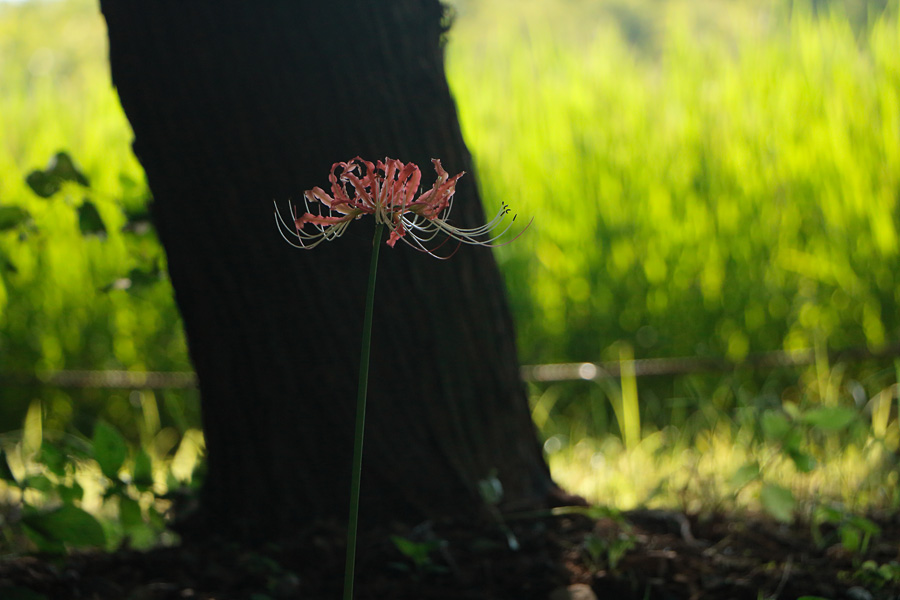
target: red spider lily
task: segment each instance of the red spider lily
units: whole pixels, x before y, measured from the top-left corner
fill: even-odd
[[[515,218],[498,234],[491,236],[510,209],[504,204],[494,218],[483,226],[469,229],[454,227],[447,222],[451,210],[457,181],[464,173],[449,177],[438,159],[432,159],[438,178],[430,189],[416,196],[421,178],[421,172],[415,164],[388,158],[375,164],[357,157],[349,161],[335,163],[330,174],[331,194],[318,187],[306,191],[303,196],[306,212],[299,216],[295,207],[291,205],[292,228],[276,208],[276,219],[283,237],[297,248],[312,249],[325,240],[332,240],[342,235],[351,222],[367,214],[374,215],[377,223],[384,224],[390,231],[387,243],[392,248],[399,239],[419,250],[436,256],[428,244],[441,234],[465,244],[489,246],[509,230]],[[313,204],[317,210],[311,213]]]

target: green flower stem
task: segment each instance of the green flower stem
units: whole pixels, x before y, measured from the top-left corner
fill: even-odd
[[[348,525],[344,588],[344,600],[353,600],[353,591],[360,491],[363,444],[368,378],[374,298],[378,259],[384,225],[379,223],[375,228],[366,300],[361,348],[353,458],[351,479],[350,506]]]

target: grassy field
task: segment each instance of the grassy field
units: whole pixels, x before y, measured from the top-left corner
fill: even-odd
[[[527,363],[675,356],[742,358],[758,351],[803,348],[879,347],[900,339],[900,228],[900,20],[897,2],[575,1],[567,12],[536,0],[459,1],[447,49],[448,73],[487,205],[509,202],[522,215],[536,218],[528,234],[498,252],[519,328],[521,356]],[[129,149],[130,131],[109,81],[103,23],[92,0],[0,4],[0,363],[4,372],[32,373],[63,369],[187,370],[190,366],[161,251],[141,216],[148,194],[142,171]],[[897,508],[897,368],[890,360],[835,366],[821,359],[813,368],[658,380],[534,385],[533,408],[555,476],[574,491],[611,505],[678,504],[690,509],[760,505],[776,512],[789,491],[792,511],[810,510],[831,499],[853,509]],[[6,447],[23,449],[19,427],[29,407],[41,406],[43,434],[88,432],[99,414],[161,465],[172,458],[183,434],[199,427],[194,393],[118,393],[1,387],[0,426]],[[90,184],[68,183],[48,198],[38,196],[25,177],[43,169],[58,151],[67,151]]]
[[[540,11],[515,23],[482,15],[458,23],[447,57],[467,140],[476,156],[487,201],[509,200],[523,213],[536,216],[535,234],[500,251],[520,325],[522,351],[526,362],[597,359],[619,340],[631,342],[638,356],[727,356],[738,360],[748,353],[787,347],[878,345],[897,338],[897,209],[900,172],[900,102],[897,16],[885,16],[857,33],[839,11],[815,18],[808,10],[732,6],[728,15],[672,0],[629,29],[614,15],[586,23],[578,15],[549,26]]]
[[[630,2],[583,3],[570,12],[555,11],[543,2],[498,2],[461,4],[448,51],[448,66],[466,137],[475,156],[486,203],[506,201],[536,220],[531,233],[499,252],[519,326],[521,354],[526,362],[617,360],[623,352],[638,357],[715,356],[739,361],[749,354],[775,349],[877,347],[898,339],[898,203],[900,199],[900,26],[896,3]],[[823,360],[810,369],[641,381],[636,385],[556,384],[534,387],[536,418],[546,435],[556,475],[574,490],[629,506],[653,500],[709,505],[711,496],[753,497],[753,486],[731,486],[734,470],[773,446],[760,432],[760,414],[785,407],[846,406],[870,415],[877,399],[893,398],[898,373],[890,361],[834,366]],[[864,503],[878,498],[883,456],[867,452],[879,438],[866,428],[825,436],[846,449],[841,458],[808,474],[790,472],[797,464],[771,462],[782,484],[807,493]],[[867,480],[871,495],[854,495],[860,481],[851,472]]]

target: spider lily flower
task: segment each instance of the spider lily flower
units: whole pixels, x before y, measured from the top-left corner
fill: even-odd
[[[310,249],[341,236],[353,221],[365,215],[373,215],[377,223],[384,224],[390,232],[386,243],[392,248],[399,239],[419,250],[437,257],[430,244],[439,238],[438,247],[449,238],[461,243],[484,246],[491,246],[510,229],[515,218],[499,233],[494,233],[509,212],[509,207],[504,204],[493,219],[478,228],[460,228],[449,223],[456,183],[465,172],[450,177],[438,159],[431,159],[438,177],[431,188],[417,195],[422,174],[415,164],[388,158],[375,164],[357,157],[349,161],[335,163],[330,174],[331,194],[317,187],[303,193],[305,212],[299,215],[295,205],[290,206],[290,221],[286,221],[276,207],[275,215],[279,230],[286,241],[299,248]]]

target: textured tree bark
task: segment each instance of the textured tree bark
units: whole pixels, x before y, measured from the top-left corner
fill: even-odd
[[[468,171],[457,186],[456,222],[467,227],[484,221],[474,177],[443,70],[441,8],[436,0],[301,2],[290,0],[252,2],[101,0],[108,26],[113,80],[135,134],[134,149],[145,169],[154,198],[152,212],[163,245],[201,390],[208,472],[201,500],[203,523],[244,540],[281,538],[317,519],[344,519],[347,508],[355,394],[364,294],[373,223],[360,219],[342,239],[308,251],[291,249],[277,234],[272,214],[272,199],[283,203],[315,185],[325,186],[331,163],[359,155],[373,160],[387,156],[415,162],[429,175],[431,158],[441,158],[449,173]],[[542,507],[557,492],[541,455],[518,371],[514,334],[500,275],[489,249],[464,247],[450,260],[441,262],[401,245],[382,251],[376,302],[362,496],[361,528],[396,520],[411,523],[432,516],[475,516],[483,509],[476,483],[496,468],[508,507]]]

